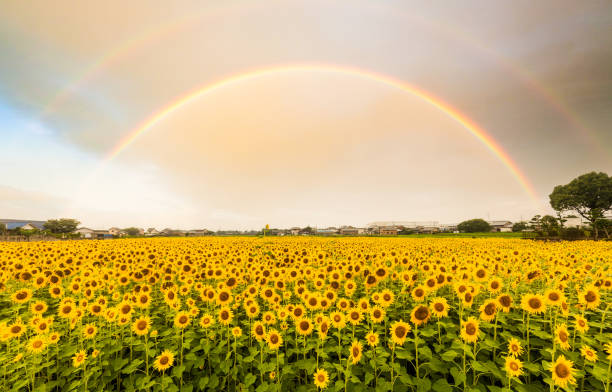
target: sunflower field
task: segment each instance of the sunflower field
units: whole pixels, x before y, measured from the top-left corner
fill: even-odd
[[[323,238],[311,237],[273,238],[169,238],[41,242],[0,244],[0,391],[187,391],[210,390],[237,391],[430,391],[610,391],[612,347],[612,242],[577,242],[545,243],[514,239]]]

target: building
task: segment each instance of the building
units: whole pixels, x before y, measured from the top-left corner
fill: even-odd
[[[512,228],[513,224],[511,221],[487,221],[487,222],[491,227],[491,232],[512,232]]]
[[[398,235],[398,234],[400,231],[400,229],[396,227],[382,227],[380,228],[379,229],[379,235],[383,235],[387,236],[392,235]]]
[[[327,227],[329,228],[317,229],[316,228],[316,233],[320,235],[333,235],[338,234],[339,230],[335,227]]]
[[[108,232],[110,231],[106,230],[93,230],[93,234],[92,238],[95,239],[109,239],[113,238],[113,235]]]
[[[293,235],[299,235],[299,234],[301,230],[301,228],[297,227],[293,227],[289,229],[290,234]]]
[[[421,226],[417,228],[418,233],[423,234],[431,234],[436,233],[440,231],[440,228],[437,226]]]
[[[95,238],[95,231],[91,229],[85,227],[81,227],[74,231],[74,234],[79,234],[81,238],[83,238],[90,239]]]
[[[26,230],[44,230],[45,221],[24,220],[10,219],[0,219],[0,224],[4,224],[7,230],[15,230],[19,229]]]
[[[153,228],[148,228],[145,233],[146,236],[155,236],[160,234],[160,233],[157,229]]]
[[[362,228],[357,228],[350,226],[343,226],[342,228],[341,226],[339,233],[342,235],[359,235],[364,234],[365,230]]]

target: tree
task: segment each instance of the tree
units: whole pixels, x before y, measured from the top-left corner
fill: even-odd
[[[553,191],[549,196],[551,207],[559,213],[567,211],[575,211],[590,223],[594,230],[596,240],[598,237],[598,221],[603,219],[605,213],[612,208],[612,178],[605,173],[601,172],[592,172],[580,176],[574,179],[569,184],[556,186]]]
[[[130,236],[136,236],[140,234],[140,229],[135,227],[128,227],[130,228],[126,228],[122,231],[125,231],[126,234]]]
[[[461,222],[457,227],[459,231],[464,232],[470,233],[481,232],[491,232],[491,226],[487,222],[482,219],[472,219],[465,221]]]
[[[74,232],[78,226],[81,222],[74,219],[61,218],[63,219],[55,219],[49,220],[44,224],[44,228],[52,233],[57,234],[65,234]]]
[[[528,227],[526,222],[522,221],[521,222],[517,222],[513,224],[512,229],[513,232],[520,232],[526,230],[527,228]]]
[[[554,217],[550,215],[544,215],[539,221],[539,225],[540,231],[544,234],[548,236],[558,235],[560,226],[558,220]]]
[[[0,234],[4,235],[6,232],[7,231],[6,226],[5,224],[0,222]]]

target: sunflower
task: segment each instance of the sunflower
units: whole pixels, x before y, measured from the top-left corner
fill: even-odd
[[[523,365],[521,361],[515,357],[513,356],[507,356],[505,359],[505,366],[504,368],[509,378],[510,377],[518,377],[522,375],[523,371],[522,372]]]
[[[51,344],[57,343],[59,340],[61,336],[61,334],[57,332],[53,332],[49,335],[48,342]]]
[[[259,306],[255,303],[254,302],[250,304],[245,306],[245,312],[248,318],[252,319],[255,318],[259,314],[260,310]]]
[[[580,303],[584,305],[588,309],[596,309],[600,305],[601,301],[599,290],[596,286],[589,286],[578,294],[578,298]]]
[[[383,307],[386,308],[392,305],[395,299],[394,294],[391,290],[387,289],[386,289],[381,292],[379,304]]]
[[[81,350],[77,352],[76,352],[74,356],[72,357],[73,363],[74,368],[78,367],[84,363],[87,357],[85,350]]]
[[[492,299],[490,299],[486,301],[480,306],[480,318],[485,321],[490,321],[494,319],[496,315],[497,311],[497,301]]]
[[[596,362],[598,358],[596,350],[595,350],[588,346],[584,345],[583,345],[581,349],[581,353],[582,355],[585,359],[586,360],[590,362]]]
[[[86,324],[83,328],[83,335],[85,339],[93,339],[96,335],[98,330],[95,324],[93,323],[88,323],[90,324]]]
[[[575,384],[576,382],[574,376],[575,370],[573,367],[573,362],[566,359],[564,355],[560,355],[552,365],[550,369],[552,374],[552,378],[554,382],[554,384],[564,388],[569,384]]]
[[[208,328],[213,325],[215,321],[213,317],[210,314],[206,313],[202,315],[200,319],[199,324],[202,328]]]
[[[269,349],[273,351],[278,350],[280,346],[281,346],[283,342],[283,338],[282,337],[278,331],[274,329],[270,329],[266,335],[265,339],[268,344]]]
[[[508,351],[510,355],[516,358],[518,358],[523,352],[524,351],[521,344],[517,339],[513,338],[511,338],[508,343]]]
[[[449,307],[446,299],[441,297],[437,297],[432,300],[432,301],[430,305],[432,313],[436,318],[440,318],[447,317],[448,315]]]
[[[17,291],[11,296],[11,299],[14,303],[19,304],[25,303],[29,301],[32,297],[32,291],[29,289],[25,288]]]
[[[30,309],[33,314],[37,315],[41,315],[48,309],[48,305],[43,301],[36,301],[30,305]]]
[[[546,302],[543,296],[539,295],[533,294],[528,293],[523,296],[521,300],[521,308],[530,313],[531,314],[535,314],[544,313],[546,310]]]
[[[236,326],[237,327],[232,328],[231,332],[233,337],[236,338],[242,336],[242,329],[240,327]]]
[[[354,340],[350,348],[350,358],[353,364],[357,364],[360,360],[362,356],[363,348],[363,346],[361,342],[357,340]]]
[[[377,346],[379,342],[379,338],[378,334],[373,331],[370,331],[366,336],[365,338],[367,343],[370,347],[375,347]]]
[[[134,321],[132,325],[132,330],[136,335],[143,336],[147,334],[151,326],[151,319],[147,316],[142,316]]]
[[[313,329],[313,323],[307,318],[303,318],[301,319],[296,321],[296,326],[297,330],[300,335],[306,336],[311,334]]]
[[[546,303],[551,306],[560,306],[561,304],[564,300],[565,299],[563,294],[560,290],[552,289],[547,289],[544,295]]]
[[[423,301],[427,293],[426,292],[425,288],[422,286],[417,286],[412,290],[411,295],[414,300],[415,301],[419,302]]]
[[[317,324],[317,330],[320,340],[325,340],[328,334],[329,330],[330,322],[329,320],[326,316],[321,322]]]
[[[324,389],[326,388],[329,382],[329,377],[328,372],[324,369],[317,369],[317,370],[314,374],[314,383],[317,388]]]
[[[337,329],[341,329],[345,327],[346,325],[346,320],[344,314],[341,312],[336,311],[331,314],[331,323],[333,327]]]
[[[583,316],[579,315],[578,315],[576,316],[575,317],[575,328],[578,332],[583,333],[587,332],[589,328],[589,326],[587,320]]]
[[[408,333],[411,331],[411,326],[401,320],[394,322],[390,327],[391,340],[395,344],[399,345],[403,345]]]
[[[362,314],[359,308],[352,308],[348,313],[348,321],[353,325],[358,325],[362,320]]]
[[[266,333],[265,325],[260,321],[258,321],[253,324],[251,333],[252,333],[253,338],[254,336],[257,341],[263,341],[261,340],[265,339]]]
[[[508,294],[502,294],[497,297],[497,299],[498,303],[503,312],[505,312],[505,313],[509,312],[511,307],[512,307],[512,297]]]
[[[431,313],[429,307],[424,305],[416,305],[411,313],[410,321],[417,326],[419,326],[428,322],[431,316]]]
[[[234,315],[231,309],[227,307],[224,307],[219,310],[218,315],[218,319],[221,324],[226,326],[230,324],[232,322]]]
[[[570,349],[569,337],[569,333],[565,324],[560,324],[560,325],[556,327],[554,337],[554,342],[559,345],[562,349],[566,350]]]
[[[470,343],[474,343],[478,340],[478,336],[480,331],[479,328],[479,324],[477,320],[473,317],[469,317],[467,321],[462,321],[461,324],[462,324],[461,333],[460,333],[463,340]]]
[[[386,313],[384,309],[379,306],[376,306],[372,307],[369,313],[371,321],[376,324],[380,323],[384,320]]]
[[[500,291],[503,287],[502,281],[496,278],[495,278],[491,280],[490,280],[487,286],[488,290],[493,294],[495,294]]]
[[[188,312],[184,311],[180,311],[175,315],[174,320],[174,325],[175,327],[180,329],[184,329],[189,325],[191,320],[190,315]]]
[[[165,350],[160,354],[158,355],[154,361],[153,365],[155,369],[161,372],[163,372],[172,366],[174,361],[174,354],[169,350]]]
[[[28,341],[27,348],[28,351],[35,354],[40,353],[46,348],[47,344],[47,343],[46,339],[40,336],[35,336]]]

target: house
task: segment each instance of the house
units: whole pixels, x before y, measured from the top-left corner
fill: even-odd
[[[417,228],[418,233],[423,234],[431,234],[436,233],[440,231],[440,228],[436,226],[421,226]]]
[[[114,236],[123,236],[127,234],[122,230],[118,228],[114,227],[113,227],[108,230],[109,234],[113,235]]]
[[[108,232],[110,231],[106,230],[93,230],[93,238],[96,239],[109,239],[113,238],[113,235]]]
[[[387,226],[385,227],[380,227],[379,230],[379,235],[389,236],[392,235],[398,235],[400,229],[394,226]]]
[[[7,230],[14,230],[18,229],[27,230],[44,230],[45,221],[24,220],[8,219],[0,219],[0,224],[4,224]]]
[[[487,221],[487,222],[491,227],[491,232],[512,232],[512,228],[513,224],[511,221]]]
[[[333,235],[337,234],[339,230],[337,228],[333,227],[327,227],[329,228],[317,229],[316,228],[316,233],[320,235]]]
[[[364,233],[364,229],[357,228],[350,226],[343,226],[342,228],[341,226],[339,233],[342,235],[359,235]]]
[[[154,228],[148,228],[144,234],[147,236],[152,236],[159,235],[160,233],[159,231]]]
[[[81,238],[91,239],[94,238],[95,234],[94,233],[95,231],[91,229],[84,227],[82,227],[74,231],[74,234],[79,234]]]
[[[299,235],[299,234],[301,230],[301,228],[297,227],[293,227],[289,229],[290,234],[293,235]]]

